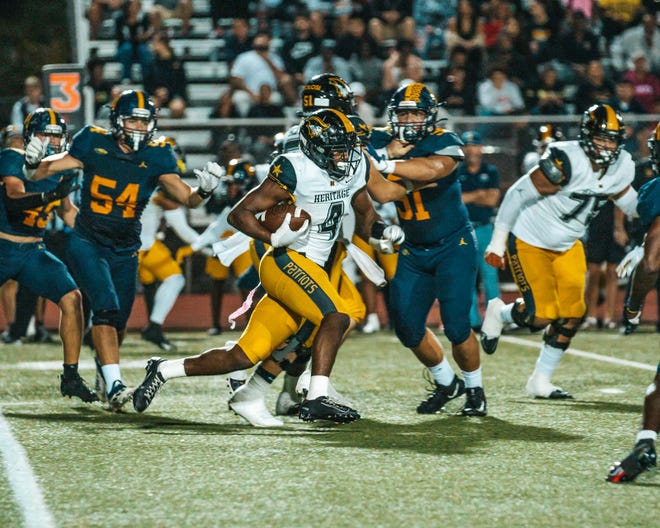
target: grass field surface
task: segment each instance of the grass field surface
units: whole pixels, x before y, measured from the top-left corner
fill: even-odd
[[[605,483],[608,465],[631,450],[640,420],[643,395],[658,362],[658,337],[650,326],[627,338],[612,332],[586,332],[577,335],[573,348],[602,356],[635,362],[627,365],[605,362],[596,357],[566,355],[552,380],[575,395],[574,401],[550,402],[526,398],[523,388],[536,360],[540,336],[521,332],[502,342],[495,356],[482,356],[489,415],[485,419],[456,416],[462,402],[451,402],[441,415],[417,416],[414,408],[426,396],[421,364],[387,332],[351,336],[341,350],[333,374],[334,385],[354,402],[364,418],[350,425],[305,424],[292,416],[279,428],[257,430],[227,410],[225,377],[179,379],[168,382],[147,412],[112,414],[100,405],[61,398],[57,378],[61,365],[61,348],[50,344],[0,347],[0,443],[4,464],[0,480],[0,526],[133,527],[361,527],[473,527],[648,527],[657,525],[660,483],[657,473],[645,474],[630,486]],[[160,352],[133,333],[122,348],[122,375],[129,386],[141,382],[145,360]],[[237,336],[234,332],[212,339],[201,333],[171,333],[180,351],[172,358],[192,354]],[[81,374],[93,384],[94,374],[89,350],[83,351]],[[282,381],[277,380],[267,398],[272,410]]]

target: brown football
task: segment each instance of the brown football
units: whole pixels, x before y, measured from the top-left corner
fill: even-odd
[[[282,224],[287,213],[291,213],[290,228],[295,231],[301,228],[305,220],[311,220],[309,213],[294,204],[288,203],[280,203],[265,211],[264,215],[261,221],[262,225],[272,233],[276,231]]]

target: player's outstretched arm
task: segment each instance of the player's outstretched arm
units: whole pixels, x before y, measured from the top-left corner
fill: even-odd
[[[433,155],[430,156],[404,160],[385,160],[375,161],[376,169],[381,172],[387,174],[393,174],[412,181],[416,181],[429,182],[449,176],[454,170],[458,164],[458,160],[452,157],[444,155]]]
[[[29,165],[27,159],[23,167],[23,174],[28,180],[35,181],[41,180],[60,172],[70,170],[83,168],[83,163],[66,152],[62,152],[54,155],[43,158],[37,165]]]

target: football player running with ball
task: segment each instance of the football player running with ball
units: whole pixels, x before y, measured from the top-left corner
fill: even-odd
[[[552,143],[532,170],[521,178],[507,191],[496,218],[493,238],[484,258],[493,266],[504,268],[507,259],[523,299],[507,305],[499,298],[489,301],[482,329],[481,341],[485,353],[494,354],[504,324],[513,322],[532,331],[544,330],[543,342],[535,368],[526,385],[527,395],[538,398],[563,399],[572,397],[569,393],[551,383],[550,379],[586,314],[585,293],[586,258],[581,240],[591,219],[609,198],[627,215],[636,217],[637,193],[630,185],[636,170],[630,154],[622,149],[624,138],[624,127],[621,117],[608,104],[595,104],[583,112],[578,141],[562,141]]]

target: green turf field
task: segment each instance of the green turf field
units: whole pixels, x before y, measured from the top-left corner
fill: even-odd
[[[353,335],[342,348],[332,377],[337,388],[354,401],[364,418],[347,426],[306,424],[289,417],[282,428],[256,430],[228,411],[224,377],[173,380],[166,385],[146,413],[111,414],[100,405],[61,398],[57,379],[62,353],[57,345],[0,346],[0,406],[6,430],[24,450],[43,498],[46,521],[39,521],[35,505],[27,508],[36,524],[67,527],[239,527],[473,526],[496,527],[648,527],[657,525],[660,479],[656,473],[644,475],[633,485],[611,485],[604,481],[609,463],[630,451],[640,419],[643,394],[655,372],[567,354],[553,380],[577,396],[573,402],[545,402],[526,398],[523,387],[537,356],[537,348],[504,342],[494,356],[483,357],[484,380],[490,415],[482,419],[456,416],[460,403],[451,401],[445,414],[418,416],[414,408],[425,396],[422,368],[392,334],[383,331],[375,336]],[[575,349],[638,362],[654,369],[658,360],[658,336],[648,327],[626,339],[611,331],[577,334]],[[26,506],[13,492],[7,469],[13,462],[6,460],[0,475],[0,527],[25,527],[21,512]],[[158,351],[132,334],[122,349],[123,375],[127,384],[137,384],[143,377],[142,363]],[[183,355],[196,353],[219,342],[202,334],[171,334]],[[93,384],[90,352],[84,350],[82,374]],[[281,382],[277,381],[267,398],[272,409]],[[538,342],[541,337],[520,332],[513,337]]]

